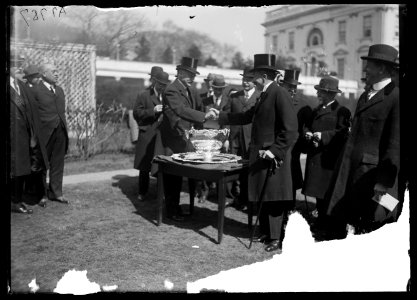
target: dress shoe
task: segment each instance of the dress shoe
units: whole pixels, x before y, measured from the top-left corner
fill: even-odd
[[[262,234],[256,237],[254,237],[253,242],[265,243],[265,242],[269,241],[269,236],[265,234]]]
[[[38,204],[40,206],[44,208],[47,206],[47,202],[45,198],[42,198]]]
[[[270,252],[274,251],[278,251],[280,255],[281,252],[282,254],[282,245],[281,241],[277,240],[273,240],[265,247],[265,251]]]
[[[57,197],[59,198],[51,199],[51,201],[55,201],[63,204],[69,204],[69,201],[62,197]]]
[[[11,208],[12,212],[27,214],[32,214],[33,212],[33,210],[28,208],[22,203],[18,204],[14,203],[13,202]]]
[[[172,216],[167,216],[168,219],[178,222],[181,222],[185,220],[186,219],[182,216],[178,215],[170,215]]]
[[[137,199],[139,202],[143,202],[146,201],[146,196],[143,194],[139,194],[137,198]]]

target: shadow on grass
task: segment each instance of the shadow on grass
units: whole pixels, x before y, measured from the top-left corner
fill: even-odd
[[[141,202],[137,200],[138,192],[138,176],[133,177],[124,175],[113,176],[114,181],[112,185],[119,188],[124,195],[131,201],[136,210],[135,213],[139,215],[151,223],[157,226],[157,216],[158,212],[157,203],[157,182],[156,178],[151,177],[148,195],[146,201]],[[185,222],[175,222],[165,218],[163,219],[163,223],[185,229],[190,229],[210,240],[214,243],[217,243],[217,233],[215,237],[207,235],[202,229],[211,226],[218,229],[218,219],[217,202],[198,203],[195,200],[194,210],[193,214],[185,217]],[[238,238],[250,238],[250,232],[246,223],[240,222],[225,215],[224,220],[223,234],[232,236]],[[188,180],[184,178],[180,203],[184,212],[189,212],[189,205]],[[238,219],[245,219],[247,215],[242,212],[233,209],[232,211],[227,211],[227,214]]]

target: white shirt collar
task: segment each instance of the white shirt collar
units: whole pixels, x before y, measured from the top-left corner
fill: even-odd
[[[378,91],[382,89],[391,82],[391,78],[386,78],[379,82],[375,83],[372,85],[372,89],[375,91]]]
[[[265,85],[262,91],[262,92],[266,92],[266,91],[269,86],[269,85],[273,83],[273,81],[271,81]]]
[[[55,89],[52,85],[47,82],[43,80],[42,79],[42,83],[50,90],[52,87],[55,91]]]
[[[246,96],[247,93],[249,99],[253,94],[255,92],[255,88],[253,88],[248,91],[244,90],[246,91],[244,91]]]

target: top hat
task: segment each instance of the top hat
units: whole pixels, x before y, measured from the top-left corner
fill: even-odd
[[[156,75],[159,72],[163,71],[163,68],[158,66],[154,66],[151,68],[151,72],[147,75],[151,75],[152,77]]]
[[[361,59],[366,60],[371,60],[383,62],[395,66],[399,65],[399,61],[397,59],[398,55],[398,51],[393,47],[385,44],[376,44],[369,47],[368,56],[362,56]]]
[[[275,62],[276,58],[274,54],[255,54],[254,57],[254,68],[250,71],[261,70],[271,70],[277,72],[278,72],[275,66]]]
[[[23,72],[25,75],[24,74],[23,78],[27,78],[34,75],[38,75],[40,74],[39,71],[38,67],[34,65],[30,65],[24,69]]]
[[[343,93],[342,92],[342,91],[338,89],[338,85],[339,81],[337,78],[330,76],[325,76],[320,80],[319,85],[315,85],[314,88],[317,90],[323,90],[327,92]]]
[[[223,88],[227,86],[227,84],[226,83],[223,75],[216,75],[214,78],[214,79],[212,83],[212,87],[215,88]]]
[[[177,65],[176,69],[182,69],[186,70],[195,74],[201,74],[197,71],[197,67],[198,59],[187,57],[182,57],[181,64],[179,65]]]
[[[253,78],[254,76],[254,75],[251,70],[252,70],[252,68],[248,66],[244,68],[243,73],[244,74],[239,74],[245,78]]]
[[[214,73],[210,73],[206,76],[208,77],[203,80],[206,81],[206,82],[214,80],[214,79],[216,75]]]
[[[286,69],[284,75],[284,77],[282,81],[283,82],[293,85],[298,85],[302,83],[300,82],[298,82],[299,74],[300,74],[300,70],[288,69]]]
[[[161,72],[156,73],[154,77],[155,80],[160,83],[166,85],[170,83],[169,76],[169,74],[163,71],[159,71]]]

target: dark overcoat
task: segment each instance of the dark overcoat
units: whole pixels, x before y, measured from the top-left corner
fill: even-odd
[[[291,157],[291,166],[293,185],[293,189],[297,190],[303,187],[303,174],[300,159],[301,153],[306,153],[306,142],[304,138],[304,130],[306,125],[311,123],[312,113],[313,111],[310,106],[306,104],[304,100],[302,100],[300,96],[296,95],[294,96],[298,99],[293,99],[293,103],[297,114],[298,126],[298,131],[299,135],[297,140],[292,150]]]
[[[392,81],[383,89],[377,92],[370,100],[366,102],[366,93],[362,94],[358,101],[352,125],[351,131],[335,171],[333,189],[329,191],[329,200],[328,215],[351,218],[356,215],[362,213],[374,194],[373,190],[376,183],[380,183],[389,188],[388,193],[398,199],[398,175],[400,163],[400,135],[399,90]],[[397,220],[402,206],[399,204],[397,213],[392,221]]]
[[[163,154],[169,156],[175,153],[194,151],[194,149],[190,142],[185,135],[185,130],[189,130],[194,124],[201,125],[205,119],[205,112],[202,111],[202,105],[199,96],[193,88],[187,88],[177,79],[170,83],[166,88],[163,94],[163,115],[160,129]],[[160,152],[161,148],[156,150]]]
[[[157,135],[157,129],[161,122],[161,113],[156,114],[153,108],[157,105],[162,104],[152,89],[147,89],[139,94],[135,103],[133,110],[133,114],[134,118],[138,124],[139,130],[139,136],[136,144],[134,164],[134,168],[142,171],[149,172],[151,168],[151,162],[154,156],[156,135]]]
[[[10,88],[10,157],[10,177],[14,177],[28,175],[31,173],[30,142],[31,134],[30,124],[28,118],[27,109],[23,95],[21,85],[19,87],[21,92],[20,95],[11,87]]]
[[[60,122],[62,122],[65,130],[66,146],[65,153],[68,149],[68,132],[65,113],[65,96],[63,90],[60,86],[56,85],[55,88],[55,93],[49,90],[42,81],[39,84],[34,86],[32,92],[33,90],[34,97],[37,102],[41,124],[41,138],[46,146],[54,130]]]
[[[337,158],[342,150],[348,134],[351,114],[348,108],[340,105],[336,100],[325,108],[321,105],[314,109],[311,123],[306,126],[305,131],[316,132],[321,132],[321,141],[317,148],[310,144],[307,151],[307,157],[304,182],[302,193],[308,196],[323,199],[329,187],[331,178],[333,174]]]
[[[251,132],[252,124],[248,124],[244,125],[230,125],[230,131],[229,140],[231,152],[237,155],[241,155],[245,156],[248,151],[251,137]],[[257,99],[260,95],[259,91],[255,89],[255,90],[251,96],[247,101],[245,98],[245,94],[244,90],[239,91],[231,95],[228,102],[224,108],[224,111],[235,113],[236,112],[245,112],[255,105]]]
[[[224,124],[236,125],[252,123],[251,142],[250,140],[249,155],[248,186],[248,197],[249,201],[258,201],[262,187],[265,181],[267,170],[269,164],[267,160],[259,158],[259,150],[269,150],[273,153],[277,160],[283,162],[280,168],[278,168],[269,180],[265,190],[263,201],[281,201],[292,200],[293,196],[292,188],[291,167],[291,150],[298,137],[297,126],[297,118],[290,94],[283,88],[278,86],[276,82],[272,82],[253,107],[246,112],[236,113],[232,113],[220,112],[219,123]]]

